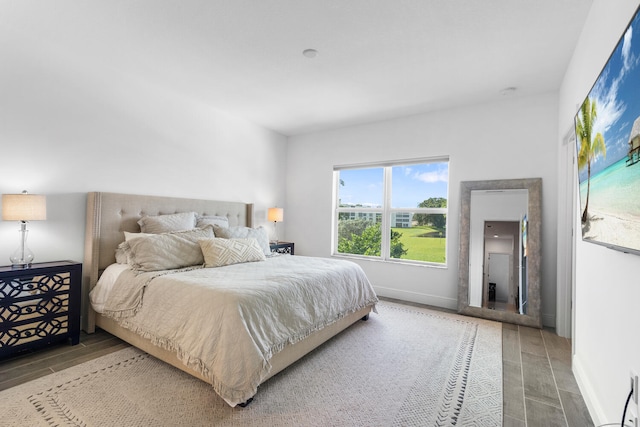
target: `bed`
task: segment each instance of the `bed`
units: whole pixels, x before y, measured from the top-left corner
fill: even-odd
[[[229,229],[252,230],[253,204],[98,192],[87,195],[87,214],[83,276],[83,327],[89,334],[98,327],[158,358],[212,385],[217,393],[231,406],[244,406],[252,400],[259,385],[357,321],[368,318],[378,299],[360,267],[348,261],[287,255],[265,256],[252,262],[239,262],[215,268],[204,268],[200,265],[157,270],[136,269],[146,261],[133,267],[116,263],[116,252],[133,233],[140,233],[139,220],[193,211],[199,217],[221,217],[227,219]],[[257,257],[256,239],[198,239],[198,242],[237,244]],[[103,290],[95,285],[109,281],[114,290],[104,305],[90,302]],[[217,260],[202,245],[206,266]],[[174,236],[160,235],[135,241],[153,241]],[[177,303],[168,303],[163,299],[172,296]],[[131,250],[135,244],[130,242],[125,246]],[[199,230],[214,229],[208,226]]]

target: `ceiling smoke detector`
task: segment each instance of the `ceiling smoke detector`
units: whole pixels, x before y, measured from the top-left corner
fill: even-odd
[[[318,55],[318,51],[314,49],[306,49],[302,52],[305,57],[310,58],[314,58]]]

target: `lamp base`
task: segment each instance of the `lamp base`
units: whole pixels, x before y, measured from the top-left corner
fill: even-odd
[[[277,221],[274,221],[274,240],[272,242],[276,244],[280,243],[279,242],[277,231]]]
[[[21,225],[21,229],[19,230],[20,236],[20,245],[13,254],[9,258],[12,264],[12,268],[28,268],[34,260],[34,255],[32,251],[28,248],[26,243],[28,234],[28,230],[26,228],[26,222],[22,220]]]
[[[29,264],[12,264],[11,267],[12,270],[28,269],[31,268],[32,263],[27,263]]]
[[[32,253],[31,256],[25,259],[17,259],[12,256],[11,255],[10,260],[12,264],[12,268],[28,268],[32,263],[34,258]]]

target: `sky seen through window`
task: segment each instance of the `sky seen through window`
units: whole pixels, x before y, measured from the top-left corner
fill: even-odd
[[[430,198],[448,198],[447,190],[448,186],[448,162],[443,162],[397,166],[392,167],[392,208],[415,208],[420,203]],[[343,184],[339,186],[339,198],[342,206],[349,205],[361,205],[365,207],[381,207],[383,203],[384,192],[383,183],[383,167],[375,168],[339,170],[340,179]]]

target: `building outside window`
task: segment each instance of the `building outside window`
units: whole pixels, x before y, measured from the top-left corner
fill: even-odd
[[[391,221],[392,227],[402,228],[406,228],[411,227],[413,214],[406,212],[393,212],[391,215]]]
[[[446,265],[446,236],[449,163],[448,158],[421,159],[361,165],[334,166],[334,188],[333,255],[364,257],[394,262],[407,262]]]

